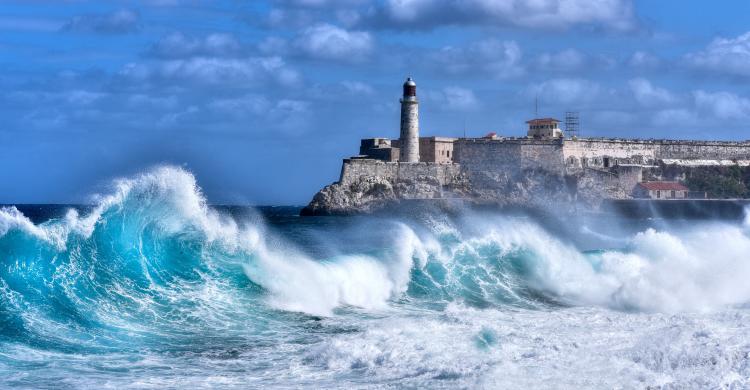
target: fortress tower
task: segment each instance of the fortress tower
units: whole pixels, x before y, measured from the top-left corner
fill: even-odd
[[[400,162],[419,162],[419,132],[418,109],[418,101],[416,95],[416,83],[409,77],[403,85],[403,96],[400,100],[401,104],[401,122],[399,143],[400,147]]]

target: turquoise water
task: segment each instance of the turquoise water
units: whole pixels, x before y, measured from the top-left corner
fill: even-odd
[[[294,208],[209,207],[191,173],[178,168],[162,167],[113,183],[109,192],[95,196],[92,207],[4,207],[0,212],[0,387],[24,388],[241,388],[265,386],[286,388],[375,387],[518,388],[522,387],[583,388],[659,386],[692,387],[750,386],[750,312],[746,303],[750,300],[750,237],[745,223],[725,221],[637,221],[620,218],[575,220],[485,213],[375,217],[298,218]]]

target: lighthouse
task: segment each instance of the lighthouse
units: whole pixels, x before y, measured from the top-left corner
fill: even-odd
[[[416,83],[409,76],[403,86],[403,96],[400,100],[401,106],[401,122],[399,143],[400,145],[400,162],[419,162],[419,132],[418,109],[418,102],[416,94]]]

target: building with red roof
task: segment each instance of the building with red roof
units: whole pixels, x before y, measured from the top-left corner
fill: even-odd
[[[672,181],[651,181],[649,182],[642,182],[637,185],[633,195],[637,198],[660,199],[684,199],[688,198],[689,189],[681,183]]]

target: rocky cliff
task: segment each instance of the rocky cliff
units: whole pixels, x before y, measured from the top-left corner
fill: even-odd
[[[750,149],[750,143],[743,142],[593,139],[537,139],[525,138],[481,138],[459,139],[453,143],[452,163],[419,162],[406,163],[354,158],[344,160],[340,180],[319,191],[302,213],[307,215],[368,213],[412,200],[441,201],[460,199],[469,204],[564,210],[588,209],[597,210],[604,200],[630,199],[637,184],[644,180],[684,181],[692,191],[707,193],[711,198],[742,198],[750,196]]]
[[[369,160],[345,160],[341,179],[337,182],[327,186],[317,193],[309,204],[302,211],[302,215],[342,215],[368,213],[395,205],[402,200],[422,200],[467,199],[471,197],[469,183],[456,164],[416,163],[394,163]]]
[[[477,205],[492,205],[500,207],[519,207],[572,209],[576,201],[598,201],[605,196],[600,193],[608,188],[597,184],[610,178],[612,174],[599,174],[599,180],[584,175],[568,176],[541,169],[526,169],[515,172],[499,171],[465,171],[457,164],[441,164],[427,163],[411,164],[393,163],[370,160],[346,160],[341,179],[319,191],[302,211],[302,215],[343,215],[369,213],[395,207],[403,201],[418,200],[430,200],[439,206],[450,204],[450,200],[460,199],[465,203]],[[579,186],[586,189],[586,194],[595,194],[585,199],[577,199]]]

